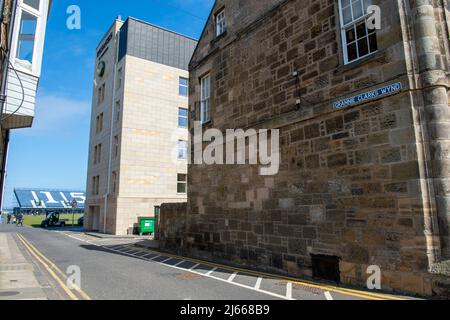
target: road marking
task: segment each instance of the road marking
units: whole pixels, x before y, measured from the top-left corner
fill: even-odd
[[[199,266],[200,266],[200,264],[196,264],[190,268],[189,271],[192,271]]]
[[[286,297],[287,299],[292,300],[292,293],[293,285],[290,281],[288,284],[287,282],[286,293]]]
[[[43,254],[29,241],[22,235],[18,235],[22,241],[25,241],[31,249],[47,263],[52,268],[58,273],[59,273],[62,278],[67,280],[67,275],[60,270],[56,265]],[[72,283],[73,290],[75,290],[83,299],[88,300],[92,300],[90,296],[87,294],[80,288],[73,284]]]
[[[330,300],[334,300],[330,292],[328,291],[327,290],[324,294],[327,300],[332,301]]]
[[[260,289],[262,282],[263,278],[261,277],[260,276],[257,280],[256,284],[255,285],[255,289],[258,289],[256,290]]]
[[[207,276],[209,276],[210,275],[218,269],[219,268],[215,267],[214,268],[207,272],[206,275]]]
[[[232,283],[237,275],[238,273],[239,272],[235,272],[228,278],[227,282]]]
[[[150,261],[154,261],[156,259],[161,257],[162,256],[158,255],[150,259],[148,260]]]
[[[181,261],[173,266],[177,267],[187,261],[183,260],[181,260]]]
[[[295,278],[284,276],[276,276],[272,274],[232,267],[220,264],[203,261],[197,259],[167,254],[163,254],[166,256],[170,256],[177,259],[182,259],[186,262],[197,263],[194,267],[188,270],[190,272],[199,274],[205,276],[204,274],[198,273],[192,269],[194,269],[201,264],[222,269],[229,271],[233,271],[237,273],[244,273],[256,276],[259,276],[271,279],[282,280],[288,281],[294,284],[298,284],[306,287],[319,289],[319,290],[338,293],[355,297],[372,300],[406,300],[405,298],[397,297],[384,294],[373,293],[369,292],[351,289],[329,285],[319,284],[306,280],[300,280]],[[100,247],[114,252],[117,251],[108,247],[100,245]],[[278,296],[286,300],[286,297],[268,292],[266,294]],[[180,270],[186,271],[188,269],[166,265],[165,266],[173,267]],[[208,276],[208,277],[227,282],[229,281],[212,276]],[[234,278],[232,274],[232,280],[231,282],[234,286],[239,284],[232,282]],[[152,254],[158,254],[154,250],[149,250]],[[238,285],[240,286],[247,287],[246,285]],[[255,290],[251,286],[250,289]],[[86,241],[89,243],[94,244],[88,241]],[[152,259],[147,261],[154,260]]]
[[[39,256],[35,253],[21,237],[19,234],[18,237],[25,247],[26,247],[30,254],[32,254],[44,267],[54,279],[61,287],[72,300],[79,300],[63,282],[53,271]]]
[[[163,264],[164,264],[168,261],[172,260],[174,258],[170,258],[166,259],[160,262]]]
[[[182,258],[189,262],[194,263],[202,264],[213,267],[215,266],[225,270],[231,271],[235,271],[252,275],[262,276],[271,279],[281,280],[285,280],[289,281],[293,283],[312,288],[316,288],[325,291],[335,292],[356,297],[372,300],[405,300],[404,298],[389,296],[389,295],[369,293],[364,291],[361,291],[328,285],[320,285],[306,280],[300,281],[295,278],[283,276],[275,276],[272,274],[233,267],[228,266],[220,264],[203,261],[197,259],[171,255],[172,257],[180,259]],[[170,254],[164,254],[168,256]]]

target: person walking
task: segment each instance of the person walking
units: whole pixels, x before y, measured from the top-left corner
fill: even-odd
[[[23,223],[24,217],[22,213],[19,213],[16,217],[16,226],[19,227],[19,226],[23,227]]]
[[[10,213],[8,213],[7,216],[7,224],[11,224],[11,219],[12,217]]]

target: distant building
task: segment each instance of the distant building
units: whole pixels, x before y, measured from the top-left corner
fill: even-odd
[[[31,127],[33,122],[36,96],[40,77],[47,20],[52,1],[48,0],[2,0],[0,4],[1,13],[0,36],[0,151],[0,207],[3,203],[3,197],[4,183],[6,172],[8,148],[9,144],[10,130]]]
[[[46,213],[44,212],[55,210],[61,213],[84,213],[86,196],[84,191],[74,190],[63,190],[30,188],[30,189],[14,189],[15,202],[18,206],[14,210],[25,214]]]
[[[123,235],[133,229],[140,216],[153,216],[163,202],[186,202],[188,126],[188,64],[197,42],[192,39],[130,17],[124,22],[119,19],[115,21],[97,48],[96,69],[92,108],[89,158],[88,179],[85,228],[112,234]]]

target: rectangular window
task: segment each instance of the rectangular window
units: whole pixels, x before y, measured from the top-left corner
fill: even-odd
[[[118,71],[116,88],[117,90],[121,88],[122,84],[122,80],[123,74],[122,69],[121,67]]]
[[[98,147],[98,163],[101,163],[102,149],[102,144],[99,144]]]
[[[178,117],[178,126],[181,128],[188,128],[188,110],[184,108],[179,108]]]
[[[102,132],[103,128],[103,113],[101,113],[101,114],[97,116],[96,121],[96,133],[98,134]]]
[[[116,135],[114,138],[114,157],[117,158],[119,153],[119,137]]]
[[[23,61],[27,61],[31,65],[33,62],[34,49],[38,17],[26,11],[22,11],[20,23],[20,28],[19,32],[17,49],[16,58]]]
[[[182,96],[187,97],[188,95],[188,90],[189,82],[187,78],[180,77],[179,80],[179,95]]]
[[[92,178],[92,195],[96,195],[96,179],[97,177],[96,176]]]
[[[98,150],[98,146],[95,146],[94,149],[94,164],[97,164],[97,158]]]
[[[177,179],[177,193],[182,194],[186,194],[187,192],[187,175],[185,174],[178,174]]]
[[[179,140],[178,143],[178,160],[187,160],[187,155],[188,143],[187,141]]]
[[[202,124],[206,123],[211,120],[210,119],[210,75],[207,75],[201,79],[201,101],[200,108],[201,118],[200,120]]]
[[[95,192],[96,190],[96,195],[99,195],[100,193],[100,176],[97,176],[96,179],[96,188]]]
[[[105,96],[105,89],[106,91],[105,83],[103,83],[103,84],[99,86],[98,90],[98,94],[97,98],[98,98],[97,104],[100,105],[102,103],[103,103]]]
[[[94,151],[94,164],[97,164],[101,162],[102,145],[103,144],[98,144],[100,145],[95,146]]]
[[[115,171],[113,171],[112,176],[112,189],[114,194],[116,194],[117,190],[117,172]]]
[[[99,191],[100,187],[99,188],[100,182],[100,176],[94,176],[92,180],[92,194],[95,195],[99,195]]]
[[[375,28],[371,29],[368,28],[368,19],[372,15],[368,13],[367,8],[372,4],[372,0],[339,0],[340,19],[342,39],[344,62],[346,64],[353,62],[372,54],[378,50],[377,37]]]
[[[225,9],[221,10],[216,16],[216,35],[217,37],[223,34],[226,30],[226,24]]]
[[[120,101],[117,101],[116,104],[116,115],[115,120],[117,124],[120,120],[121,114],[121,106]]]

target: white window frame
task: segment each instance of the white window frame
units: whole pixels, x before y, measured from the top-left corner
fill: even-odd
[[[186,161],[188,157],[188,141],[184,140],[178,140],[177,145],[177,159],[180,161]],[[180,154],[182,154],[181,158],[180,155]]]
[[[227,28],[226,20],[225,9],[223,9],[217,13],[215,17],[216,35],[216,37],[218,37],[225,33]]]
[[[180,76],[179,79],[179,95],[182,97],[188,97],[189,95],[189,79],[185,77]],[[181,93],[181,88],[187,89],[186,90],[186,95],[182,94]],[[186,81],[186,85],[182,84],[181,81],[184,80]]]
[[[178,127],[180,128],[187,129],[189,125],[189,111],[188,109],[183,107],[179,107],[178,112]],[[180,119],[186,119],[186,127],[180,125]],[[185,117],[181,115],[180,114],[181,109],[186,111],[186,117]]]
[[[372,0],[356,0],[362,2],[363,6],[363,12],[361,17],[354,19],[353,14],[353,8],[352,4],[357,1],[353,0],[349,0],[350,3],[351,21],[347,23],[344,22],[343,0],[338,0],[339,8],[339,13],[341,33],[341,37],[343,56],[345,65],[353,63],[376,53],[378,50],[371,52],[370,51],[369,37],[367,35],[367,44],[369,52],[368,54],[361,56],[359,54],[359,50],[358,45],[356,40],[356,46],[358,58],[353,60],[349,60],[348,53],[346,32],[350,27],[354,27],[364,21],[366,21],[366,26],[368,18],[372,15],[367,13],[367,7],[366,2],[371,2],[369,5],[374,1]],[[355,32],[355,40],[357,36]]]
[[[201,91],[200,112],[200,120],[203,125],[211,120],[210,114],[211,108],[210,102],[211,92],[211,79],[210,74],[203,76],[200,81],[201,83]]]
[[[42,64],[44,44],[46,29],[46,25],[49,7],[49,0],[40,0],[40,6],[39,10],[25,4],[23,0],[18,0],[14,27],[12,39],[11,54],[13,64],[16,69],[25,73],[40,77]],[[17,56],[19,46],[18,45],[21,23],[22,16],[24,12],[32,15],[37,18],[33,51],[33,58],[31,64],[27,61],[16,58]]]
[[[184,174],[178,173],[177,176],[177,194],[187,194],[188,188],[188,175],[183,173]],[[179,192],[178,188],[181,184],[185,185],[186,191],[187,192]],[[184,181],[183,181],[179,179],[181,175],[186,176],[186,180]]]

